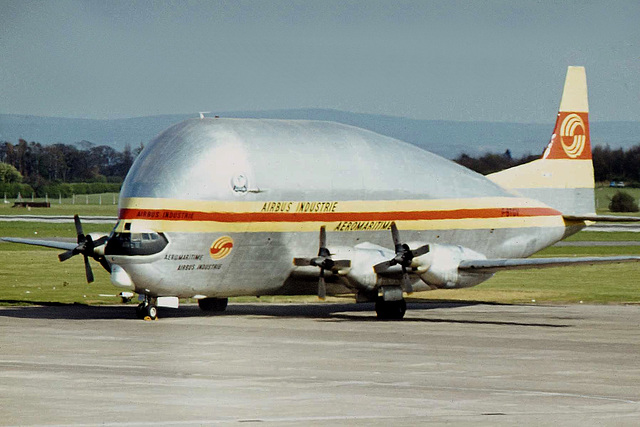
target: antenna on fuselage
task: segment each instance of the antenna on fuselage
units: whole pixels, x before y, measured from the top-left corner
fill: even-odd
[[[205,111],[207,112],[199,112],[199,115],[200,119],[204,119],[205,118],[205,114],[208,114],[212,112],[209,111]]]

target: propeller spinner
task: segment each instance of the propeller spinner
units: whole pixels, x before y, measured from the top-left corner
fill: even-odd
[[[318,297],[323,300],[326,298],[326,287],[324,275],[325,270],[330,270],[334,272],[343,268],[351,268],[351,260],[333,260],[329,250],[326,246],[326,227],[321,225],[319,239],[319,249],[317,257],[309,258],[294,258],[293,263],[297,266],[315,266],[320,268],[320,272],[318,286]]]
[[[403,290],[408,293],[413,293],[413,288],[406,269],[411,267],[413,259],[429,252],[429,245],[424,245],[414,250],[413,250],[405,243],[401,242],[398,229],[394,221],[392,222],[391,227],[393,242],[394,243],[395,255],[392,259],[375,265],[373,270],[377,273],[381,273],[388,270],[391,267],[395,265],[401,265],[403,276]]]
[[[94,249],[102,245],[107,242],[108,238],[107,236],[102,237],[95,241],[93,239],[90,235],[84,235],[82,225],[78,215],[74,215],[74,221],[77,234],[77,241],[78,245],[73,249],[58,255],[59,260],[62,262],[67,260],[75,255],[82,254],[84,258],[85,271],[88,284],[94,281],[94,277],[88,258],[90,256],[100,263],[107,271],[111,272],[111,267],[103,256],[99,256],[95,254]]]

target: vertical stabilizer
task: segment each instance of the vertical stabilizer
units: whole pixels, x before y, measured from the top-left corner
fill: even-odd
[[[585,67],[569,67],[555,127],[550,142],[543,155],[542,159],[591,159],[591,149],[589,133],[588,110],[588,100]]]
[[[588,114],[588,100],[585,67],[568,67],[562,98],[553,133],[541,159],[522,165],[489,175],[488,178],[505,188],[513,190],[525,196],[542,201],[566,214],[589,214],[595,212],[594,197],[594,178],[590,140]]]

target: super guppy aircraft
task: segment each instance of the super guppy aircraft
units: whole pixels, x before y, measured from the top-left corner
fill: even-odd
[[[63,261],[78,253],[84,256],[88,281],[94,280],[88,258],[95,258],[110,273],[113,285],[145,296],[136,311],[140,318],[156,319],[158,305],[177,306],[178,298],[195,297],[203,310],[223,311],[229,297],[293,294],[355,294],[357,301],[374,301],[379,319],[402,319],[406,310],[404,294],[438,288],[474,287],[502,269],[535,268],[582,263],[640,261],[640,256],[525,259],[533,254],[584,228],[589,220],[620,220],[620,218],[595,216],[593,171],[589,133],[586,75],[583,67],[569,67],[555,128],[542,158],[486,177],[409,144],[362,129],[330,122],[277,120],[202,118],[177,123],[153,139],[136,159],[122,186],[117,224],[109,236],[84,235],[80,221],[76,216],[78,244],[11,238],[4,241],[41,245],[67,250],[58,257]]]

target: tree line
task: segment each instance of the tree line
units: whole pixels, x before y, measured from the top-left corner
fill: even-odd
[[[69,197],[73,194],[83,194],[109,192],[118,192],[122,182],[135,158],[143,148],[142,144],[135,151],[127,144],[122,153],[108,146],[96,146],[84,140],[77,145],[61,144],[45,145],[20,139],[18,143],[4,142],[0,144],[0,193],[6,193],[7,197],[17,197],[19,191],[24,197],[33,193],[38,197],[55,196]]]
[[[613,149],[608,146],[597,146],[592,149],[592,153],[595,182],[623,181],[629,186],[640,186],[640,144],[625,150],[621,148]],[[540,155],[526,155],[519,158],[512,158],[510,151],[506,150],[503,154],[488,153],[476,158],[465,154],[460,155],[454,161],[481,174],[485,175],[532,161],[541,157]]]

